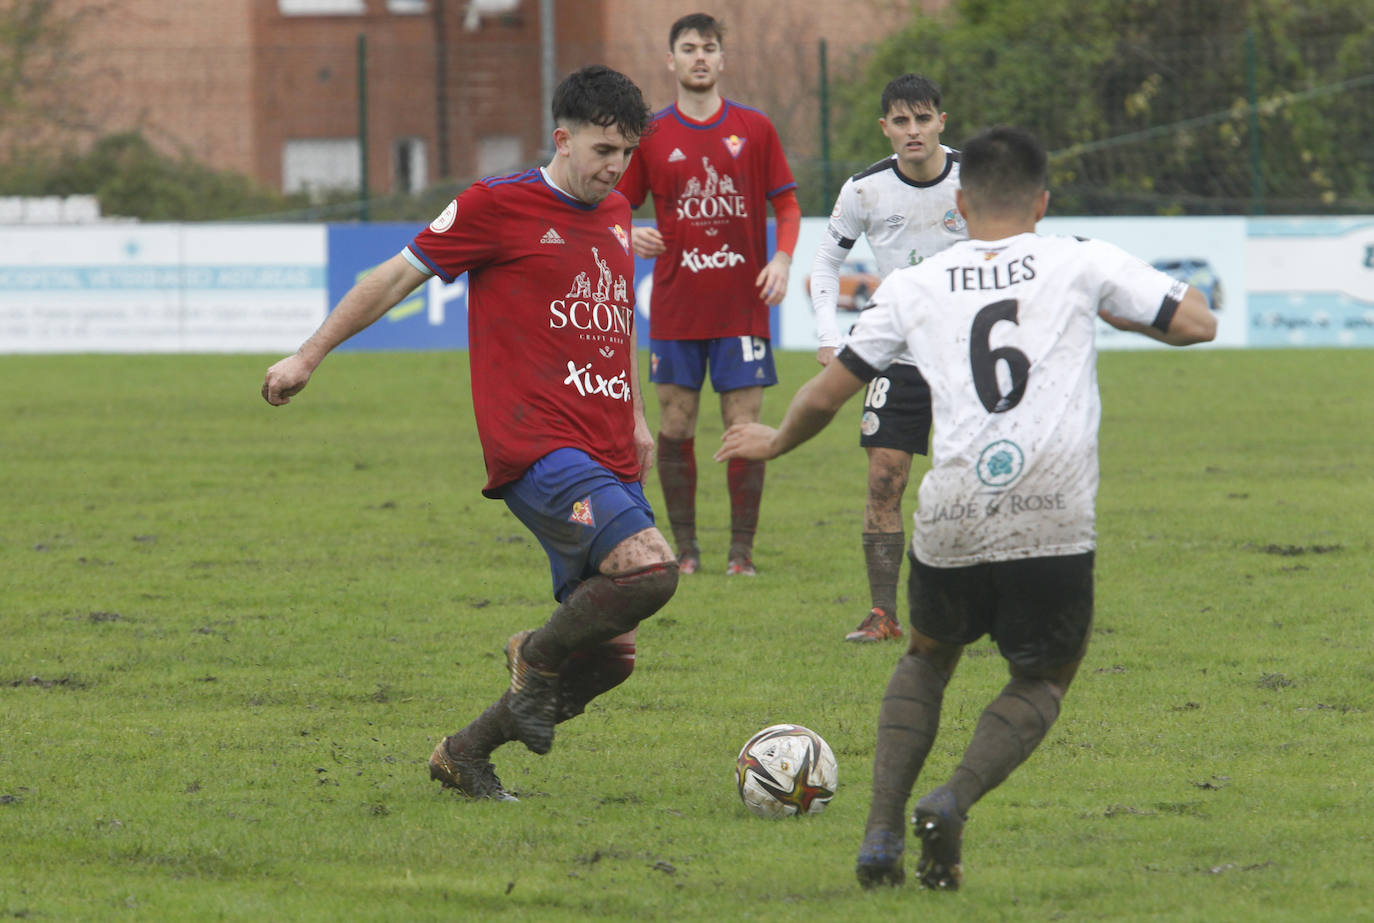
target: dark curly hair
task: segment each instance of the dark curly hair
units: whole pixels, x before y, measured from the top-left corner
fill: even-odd
[[[638,87],[624,75],[604,65],[594,65],[581,68],[564,79],[553,92],[552,112],[555,123],[563,125],[590,124],[607,127],[614,124],[625,137],[639,137],[644,135],[649,125],[651,114]]]

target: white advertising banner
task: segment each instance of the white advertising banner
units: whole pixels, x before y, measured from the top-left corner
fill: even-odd
[[[1249,346],[1374,346],[1374,220],[1367,218],[1293,218],[1249,219],[1248,230],[1250,313]]]
[[[1218,335],[1212,346],[1243,346],[1247,337],[1246,274],[1246,218],[1046,218],[1039,226],[1040,233],[1092,237],[1112,242],[1144,260],[1189,281],[1213,297],[1218,323]],[[814,351],[818,345],[809,294],[809,276],[814,253],[824,234],[828,218],[805,218],[802,223],[787,296],[782,307],[781,348]],[[841,330],[852,324],[879,281],[872,255],[865,239],[859,238],[841,272]],[[1123,332],[1098,321],[1098,346],[1102,349],[1150,348],[1163,345],[1140,335]]]
[[[61,353],[290,352],[314,330],[326,315],[326,234],[324,226],[288,225],[161,225],[123,224],[80,228],[57,226],[0,227],[0,353]]]

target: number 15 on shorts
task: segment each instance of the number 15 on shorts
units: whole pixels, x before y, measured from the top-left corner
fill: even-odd
[[[768,342],[765,338],[750,336],[739,336],[742,352],[742,360],[746,363],[764,360],[767,354]]]

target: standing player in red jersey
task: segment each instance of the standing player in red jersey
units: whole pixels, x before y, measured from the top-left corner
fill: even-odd
[[[670,29],[668,67],[678,78],[677,103],[653,115],[653,133],[646,138],[618,186],[635,208],[652,192],[658,226],[633,228],[634,251],[639,257],[656,258],[651,309],[651,380],[655,385],[661,409],[658,454],[660,478],[682,573],[694,573],[700,566],[695,507],[697,473],[694,444],[701,391],[709,364],[712,386],[720,395],[724,425],[759,421],[763,388],[777,383],[770,340],[769,309],[784,297],[801,218],[793,178],[775,130],[765,114],[722,97],[716,83],[724,65],[721,23],[704,12],[681,17]],[[754,576],[753,548],[764,478],[764,462],[736,459],[727,466],[732,532],[726,574]],[[777,251],[768,259],[765,204],[771,204],[777,219]]]
[[[500,499],[535,534],[549,557],[558,607],[543,627],[514,634],[505,647],[511,687],[464,729],[441,740],[430,759],[431,777],[470,797],[511,800],[488,759],[493,749],[514,739],[541,755],[551,749],[555,724],[579,714],[590,700],[627,679],[634,666],[636,625],[663,606],[676,589],[678,567],[672,550],[657,529],[641,485],[653,460],[653,439],[643,414],[633,327],[633,260],[629,241],[630,207],[614,187],[648,125],[649,113],[638,88],[623,75],[599,65],[574,72],[554,91],[555,154],[547,167],[480,181],[462,193],[400,253],[360,280],[298,352],[269,367],[261,393],[273,405],[285,404],[306,385],[314,369],[334,347],[380,318],[432,274],[449,283],[466,271],[469,277],[469,331],[473,404],[488,477],[483,494]]]

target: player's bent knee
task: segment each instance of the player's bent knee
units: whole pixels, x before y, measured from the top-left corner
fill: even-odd
[[[617,601],[614,617],[618,627],[623,633],[632,630],[644,619],[654,614],[673,597],[678,582],[679,570],[677,561],[668,561],[620,574],[605,576],[615,586]]]

